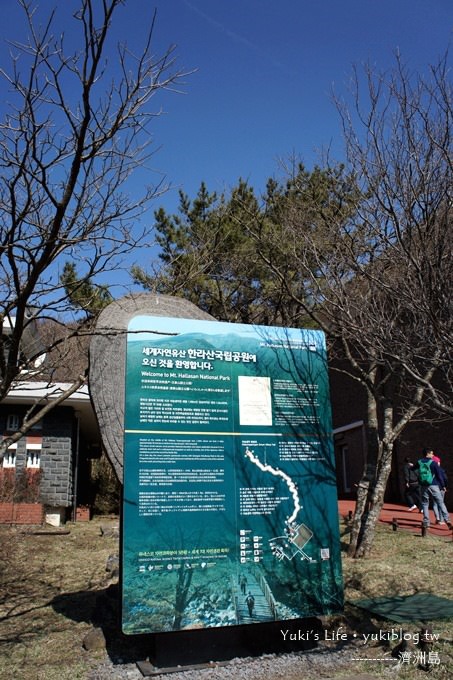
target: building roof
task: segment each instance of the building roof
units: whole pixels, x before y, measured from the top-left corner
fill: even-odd
[[[1,404],[15,406],[23,405],[25,406],[36,402],[39,400],[50,400],[58,398],[62,393],[71,387],[71,383],[55,382],[47,382],[21,381],[10,390]],[[81,431],[88,441],[98,440],[99,436],[97,424],[93,409],[91,403],[89,392],[87,385],[83,385],[60,405],[72,407],[76,414],[79,418]]]

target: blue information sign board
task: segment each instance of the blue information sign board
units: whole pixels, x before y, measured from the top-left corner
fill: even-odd
[[[316,331],[137,315],[129,324],[127,346],[124,459],[122,628],[126,635],[284,620],[331,613],[342,608],[342,587],[337,502],[325,341],[323,333]]]

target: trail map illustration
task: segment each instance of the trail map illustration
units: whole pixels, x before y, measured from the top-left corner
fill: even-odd
[[[294,508],[293,512],[287,520],[287,524],[292,524],[295,520],[301,507],[300,504],[298,491],[297,487],[291,478],[285,473],[279,469],[275,469],[270,465],[261,463],[261,461],[247,448],[244,454],[256,465],[264,472],[268,472],[275,476],[280,477],[285,481],[292,496],[294,501]]]
[[[122,626],[125,633],[133,634],[284,620],[330,613],[343,607],[336,491],[324,334],[315,331],[136,315],[130,323],[127,346],[124,453]]]
[[[302,559],[306,559],[311,562],[315,561],[305,553],[302,549],[306,545],[313,535],[310,529],[303,524],[299,525],[295,522],[301,508],[298,489],[291,477],[279,469],[274,469],[270,464],[264,464],[247,448],[245,452],[246,457],[260,469],[264,472],[268,472],[277,477],[281,477],[286,483],[293,499],[294,503],[294,509],[291,515],[285,520],[284,535],[272,538],[269,541],[272,553],[279,560],[285,558],[291,560],[299,554]]]

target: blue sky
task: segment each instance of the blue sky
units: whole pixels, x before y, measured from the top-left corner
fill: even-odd
[[[331,100],[332,87],[339,94],[345,94],[353,65],[369,61],[379,69],[390,68],[397,48],[413,70],[423,70],[445,52],[453,37],[453,0],[277,0],[128,0],[114,31],[133,48],[140,40],[155,7],[157,11],[154,49],[157,54],[175,43],[178,68],[195,72],[187,77],[181,94],[167,94],[153,100],[153,106],[165,110],[153,123],[156,153],[152,159],[157,178],[163,174],[174,188],[155,203],[154,209],[162,205],[170,212],[177,208],[177,189],[182,189],[193,197],[203,179],[212,191],[231,188],[239,177],[246,179],[259,191],[263,189],[267,178],[279,174],[279,161],[295,154],[310,167],[317,161],[321,149],[330,146],[334,155],[341,159],[342,146],[338,115]],[[13,0],[0,0],[2,41],[16,32],[18,11]],[[4,65],[5,47],[0,45],[0,57]],[[51,0],[42,0],[42,6],[52,6]],[[134,182],[143,181],[140,174]]]
[[[231,187],[239,177],[246,178],[257,188],[263,188],[265,179],[278,172],[278,160],[296,153],[310,166],[316,161],[322,148],[328,146],[341,158],[342,146],[338,116],[331,101],[332,87],[340,94],[346,91],[353,64],[369,61],[381,69],[389,68],[397,48],[414,70],[423,69],[445,51],[453,35],[453,3],[449,0],[254,0],[162,0],[156,4],[158,10],[157,31],[160,40],[176,42],[181,67],[199,69],[187,79],[186,94],[169,100],[165,117],[156,121],[156,140],[164,146],[154,160],[173,183],[193,195],[202,179],[213,189]],[[167,197],[165,203],[170,205],[173,198]]]

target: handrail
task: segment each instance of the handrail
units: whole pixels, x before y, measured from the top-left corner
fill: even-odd
[[[236,621],[239,625],[240,621],[240,620],[238,608],[237,589],[236,588],[235,579],[233,575],[231,575],[231,587],[233,604],[235,613]]]
[[[258,581],[262,591],[269,606],[275,621],[278,617],[278,612],[277,603],[275,599],[264,575],[258,567],[254,567],[255,575]]]

